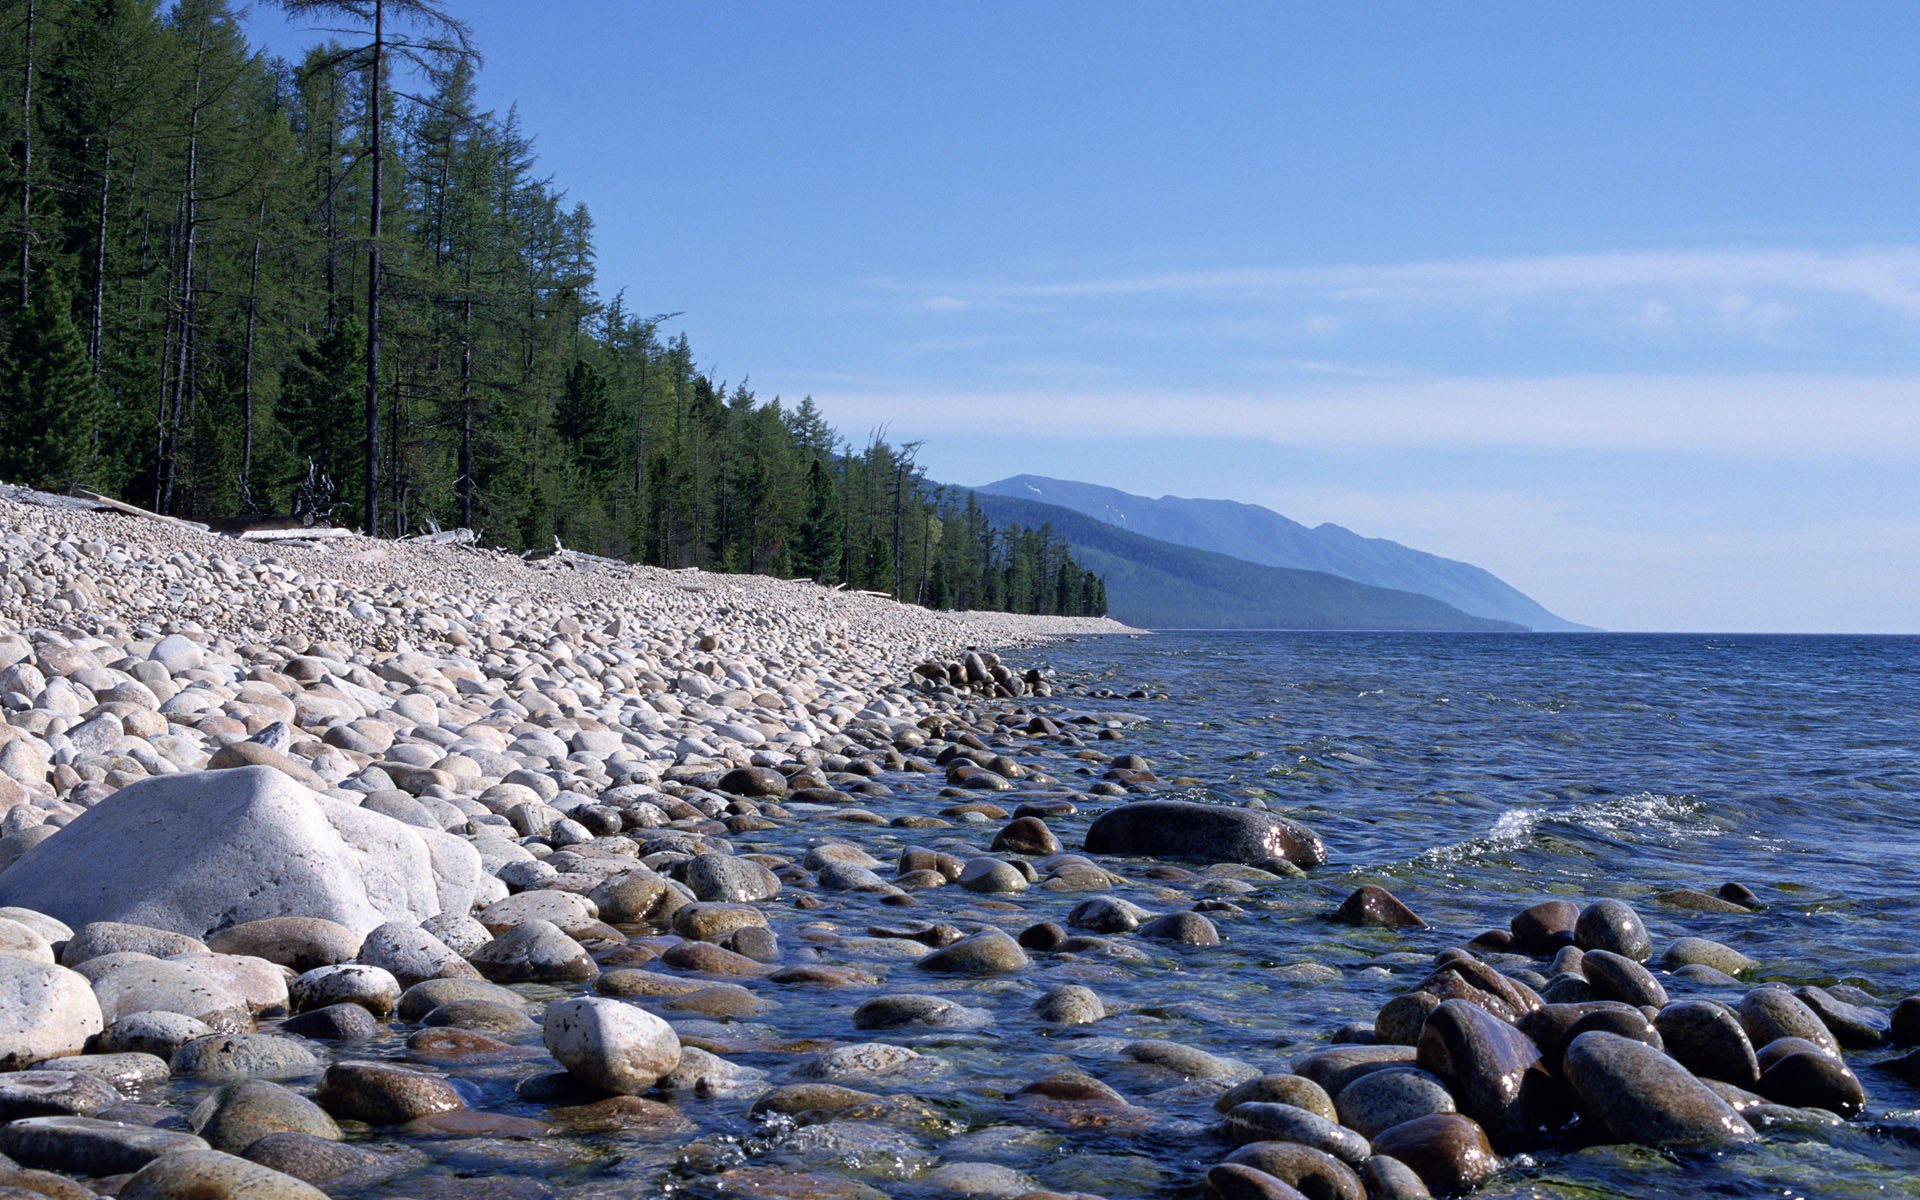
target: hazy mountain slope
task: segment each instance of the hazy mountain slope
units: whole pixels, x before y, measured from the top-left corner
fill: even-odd
[[[1074,510],[1011,497],[980,494],[979,505],[994,524],[1013,522],[1036,528],[1044,524],[1070,543],[1075,558],[1105,578],[1111,615],[1129,624],[1160,628],[1259,628],[1469,631],[1520,631],[1523,626],[1470,616],[1428,596],[1374,587],[1330,574],[1268,566],[1151,538],[1091,518]]]
[[[1024,474],[986,485],[975,491],[1060,506],[1155,539],[1271,566],[1325,572],[1370,585],[1431,596],[1467,614],[1516,623],[1532,629],[1556,631],[1586,629],[1559,617],[1481,567],[1412,549],[1387,539],[1363,537],[1335,524],[1310,528],[1263,507],[1230,501],[1165,497],[1153,499],[1102,486]]]

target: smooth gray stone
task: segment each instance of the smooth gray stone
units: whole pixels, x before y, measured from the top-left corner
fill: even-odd
[[[1671,1057],[1639,1041],[1594,1031],[1577,1037],[1566,1052],[1566,1074],[1581,1111],[1621,1141],[1659,1146],[1705,1146],[1752,1140],[1756,1135],[1748,1122],[1714,1091]]]

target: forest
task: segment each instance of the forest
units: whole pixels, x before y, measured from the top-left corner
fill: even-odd
[[[83,486],[185,518],[280,514],[351,525],[381,537],[460,526],[513,551],[564,546],[658,565],[815,578],[935,607],[1102,614],[1106,587],[1048,526],[992,525],[968,492],[932,485],[916,462],[918,444],[891,445],[878,430],[857,441],[831,428],[810,398],[789,405],[703,372],[684,332],[597,280],[591,215],[539,170],[529,131],[477,102],[478,53],[465,26],[428,0],[281,0],[276,6],[332,31],[295,63],[250,48],[241,13],[223,0],[5,0],[0,3],[0,119],[8,144],[0,232],[0,479],[59,491]]]

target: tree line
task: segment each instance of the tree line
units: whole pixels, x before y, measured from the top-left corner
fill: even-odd
[[[379,536],[461,525],[516,551],[555,544],[659,565],[812,577],[939,607],[1102,613],[1105,587],[1048,528],[993,527],[967,494],[931,485],[915,461],[918,445],[843,438],[808,399],[789,406],[702,371],[686,336],[597,285],[591,214],[539,173],[529,137],[513,115],[482,110],[475,95],[478,60],[464,26],[427,0],[279,0],[279,7],[353,30],[289,62],[254,50],[226,0],[1,0],[0,115],[9,139],[1,233],[12,248],[0,274],[0,478],[55,489],[94,487],[173,515],[208,517],[284,512],[355,525]]]

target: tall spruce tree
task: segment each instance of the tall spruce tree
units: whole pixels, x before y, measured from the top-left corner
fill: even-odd
[[[0,476],[43,489],[62,491],[89,482],[96,458],[98,404],[92,370],[82,335],[72,319],[70,290],[59,272],[43,271],[36,280],[30,306],[15,326],[8,348],[0,399]]]

